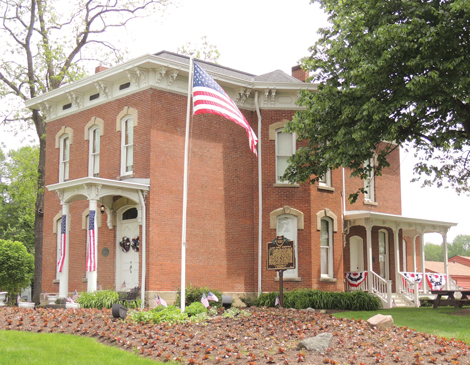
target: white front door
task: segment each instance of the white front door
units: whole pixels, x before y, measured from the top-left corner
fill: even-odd
[[[132,247],[132,239],[139,237],[139,226],[136,214],[134,219],[131,209],[136,210],[134,207],[118,213],[117,237],[116,248],[117,252],[116,273],[116,291],[127,291],[139,285],[139,257],[140,251],[135,251]],[[123,250],[120,243],[124,238],[128,238],[131,246],[127,252]]]
[[[364,271],[364,267],[363,244],[363,239],[358,236],[352,236],[350,239],[350,272],[360,272]]]

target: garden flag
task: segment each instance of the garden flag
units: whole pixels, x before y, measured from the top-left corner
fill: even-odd
[[[89,210],[89,235],[87,251],[86,271],[96,271],[96,249],[95,222],[95,218],[96,210]]]
[[[214,301],[218,302],[218,300],[217,296],[216,296],[211,292],[209,290],[207,297],[208,300]]]
[[[59,272],[62,272],[63,266],[65,260],[66,252],[66,215],[62,215],[61,228],[61,235],[60,258],[59,256],[58,266]]]
[[[193,115],[207,113],[219,115],[227,119],[232,121],[246,129],[249,141],[251,151],[257,155],[256,145],[258,141],[257,137],[249,124],[234,102],[226,93],[218,83],[195,62],[194,63],[193,94]]]
[[[277,294],[275,301],[275,306],[278,305],[280,305],[279,297]]]
[[[203,293],[201,300],[201,303],[207,308],[209,305],[209,303],[206,296],[204,292]]]

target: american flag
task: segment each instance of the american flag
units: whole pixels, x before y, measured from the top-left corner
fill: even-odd
[[[208,300],[214,301],[218,302],[218,300],[217,296],[216,296],[211,292],[209,290],[207,297]]]
[[[278,305],[280,305],[280,302],[279,297],[277,294],[275,301],[275,306]]]
[[[203,295],[201,299],[201,303],[207,308],[209,305],[209,303],[205,294],[204,292]]]
[[[96,238],[95,233],[95,217],[96,211],[94,210],[90,210],[89,213],[89,234],[87,254],[86,267],[86,271],[95,271],[96,269],[96,250],[95,252],[96,247],[95,242]]]
[[[234,102],[226,93],[218,83],[195,62],[194,63],[193,96],[193,113],[194,115],[206,113],[216,114],[232,121],[246,129],[249,141],[251,151],[257,155],[256,145],[258,141],[257,137],[249,124]]]
[[[158,295],[158,298],[159,304],[163,305],[164,307],[168,307],[168,305],[166,301]]]
[[[66,254],[66,215],[62,215],[61,228],[61,250],[58,265],[59,272],[62,272]]]

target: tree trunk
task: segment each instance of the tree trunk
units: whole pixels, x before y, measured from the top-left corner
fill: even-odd
[[[33,110],[33,120],[37,130],[39,138],[39,153],[38,176],[38,188],[35,209],[35,222],[34,227],[35,249],[35,268],[33,292],[33,300],[38,306],[40,302],[40,295],[42,291],[42,272],[43,250],[43,225],[44,203],[45,176],[45,164],[46,142],[45,138],[46,128],[44,121],[37,110]]]

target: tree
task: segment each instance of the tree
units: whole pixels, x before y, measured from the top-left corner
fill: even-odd
[[[450,258],[457,255],[464,256],[470,256],[470,235],[459,235],[454,238],[454,239],[452,243],[449,248],[449,252],[448,257]]]
[[[105,38],[110,31],[125,27],[129,21],[142,15],[149,15],[164,8],[169,4],[170,0],[77,0],[67,3],[57,0],[1,0],[0,7],[2,21],[0,28],[0,40],[4,50],[0,56],[0,99],[11,107],[7,111],[3,110],[3,123],[9,123],[13,129],[19,129],[22,123],[33,125],[39,138],[39,159],[34,231],[35,239],[35,285],[32,299],[38,304],[41,291],[43,206],[44,198],[45,137],[46,127],[43,114],[37,110],[24,110],[23,102],[85,76],[86,61],[92,61],[96,64],[104,61],[117,62],[123,57],[118,47]]]
[[[29,252],[34,254],[34,228],[35,206],[37,183],[39,151],[38,147],[31,147],[27,146],[8,153],[8,159],[0,160],[0,175],[3,179],[0,183],[0,238],[5,240],[18,241],[23,243]],[[0,151],[0,156],[4,153]]]
[[[331,168],[350,167],[351,175],[366,179],[375,167],[375,174],[380,175],[383,168],[389,166],[386,157],[398,146],[414,147],[421,160],[413,167],[418,180],[422,179],[424,185],[449,185],[459,192],[470,192],[470,187],[467,183],[470,173],[470,51],[470,6],[467,0],[371,0],[311,0],[318,3],[328,13],[331,28],[319,30],[321,37],[311,49],[311,56],[302,60],[302,68],[313,72],[312,80],[319,82],[318,93],[303,92],[298,103],[307,109],[297,113],[286,131],[298,133],[299,139],[308,141],[306,147],[300,148],[292,158],[284,177],[290,181],[309,181],[314,183]],[[376,154],[376,165],[364,167],[363,162]],[[354,202],[357,193],[349,197]],[[390,141],[379,147],[382,141]]]
[[[202,43],[194,45],[190,42],[185,43],[183,46],[177,48],[177,53],[185,55],[194,57],[194,58],[210,62],[217,64],[217,61],[220,56],[220,54],[215,45],[208,43],[206,35],[200,38]]]
[[[9,302],[10,306],[14,301],[21,290],[29,286],[34,273],[34,259],[33,255],[28,253],[25,246],[21,242],[17,242],[5,240],[0,240],[0,289],[8,291]]]
[[[444,254],[443,247],[440,245],[435,244],[431,243],[426,243],[424,247],[425,255],[425,260],[428,261],[432,261],[443,262],[444,260]]]

